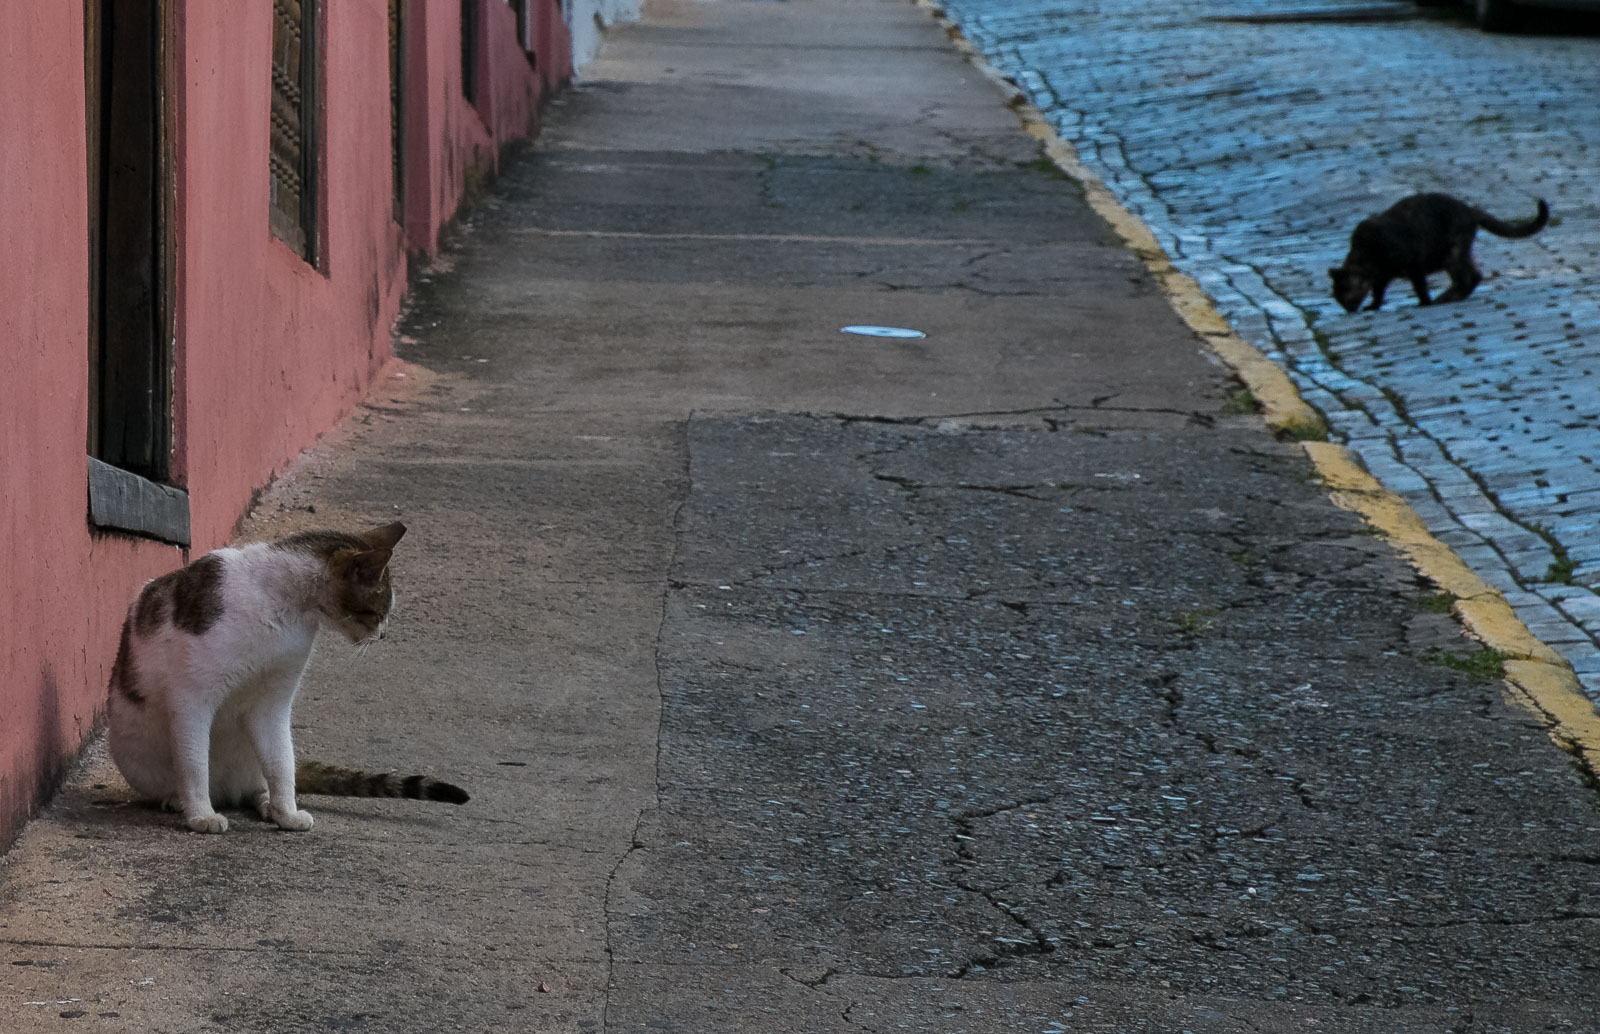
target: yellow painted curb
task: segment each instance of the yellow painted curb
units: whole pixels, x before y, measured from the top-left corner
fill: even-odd
[[[1390,541],[1422,575],[1456,598],[1451,610],[1471,635],[1508,658],[1504,665],[1507,702],[1536,714],[1558,746],[1572,754],[1590,775],[1600,780],[1600,713],[1583,693],[1570,666],[1553,650],[1533,636],[1501,594],[1471,571],[1450,548],[1432,536],[1411,507],[1373,478],[1349,449],[1324,441],[1327,426],[1318,412],[1303,400],[1284,371],[1236,334],[1193,279],[1175,269],[1149,228],[1124,207],[1011,81],[994,68],[931,0],[911,0],[933,17],[970,63],[1004,90],[1025,131],[1040,141],[1051,162],[1082,186],[1088,205],[1108,223],[1145,264],[1180,317],[1227,364],[1254,395],[1273,434],[1300,439],[1336,505],[1359,514]]]
[[[1537,662],[1512,660],[1506,662],[1507,700],[1533,713],[1543,721],[1552,740],[1573,756],[1591,777],[1600,777],[1600,718],[1593,703],[1583,694],[1571,669]]]

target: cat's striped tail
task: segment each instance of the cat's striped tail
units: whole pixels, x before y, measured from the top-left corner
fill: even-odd
[[[299,761],[296,766],[296,793],[301,794],[353,797],[400,797],[463,804],[470,800],[468,793],[453,784],[421,775],[402,776],[392,773],[375,773],[313,761]]]

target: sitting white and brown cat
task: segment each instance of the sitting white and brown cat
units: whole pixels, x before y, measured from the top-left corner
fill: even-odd
[[[310,830],[313,816],[297,806],[296,793],[420,798],[462,804],[470,798],[461,788],[426,777],[362,772],[309,761],[296,764],[291,736],[291,709],[319,627],[328,626],[360,646],[380,636],[394,602],[387,565],[406,528],[398,522],[355,535],[334,531],[305,532],[274,542],[219,549],[145,585],[128,611],[110,684],[109,748],[117,766],[136,793],[180,811],[191,831],[224,833],[229,823],[215,808],[247,804],[284,830]]]

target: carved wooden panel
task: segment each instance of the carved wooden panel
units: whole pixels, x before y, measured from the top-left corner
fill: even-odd
[[[315,166],[313,122],[314,69],[315,53],[312,44],[315,0],[274,0],[270,137],[271,225],[275,234],[304,256],[311,257],[315,221],[313,173]]]
[[[403,185],[404,181],[403,142],[403,101],[405,74],[404,21],[404,6],[407,0],[388,0],[391,144],[393,196],[393,216],[396,221],[403,223]]]

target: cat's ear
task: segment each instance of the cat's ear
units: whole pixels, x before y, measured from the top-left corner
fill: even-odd
[[[365,582],[376,582],[386,567],[392,555],[392,549],[376,545],[373,549],[349,553],[349,571],[357,580]]]
[[[404,535],[408,529],[399,521],[364,532],[360,537],[376,549],[380,549],[386,552],[391,551]]]

